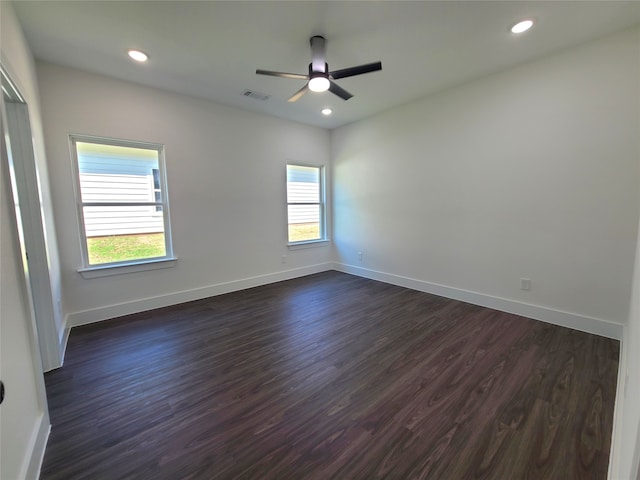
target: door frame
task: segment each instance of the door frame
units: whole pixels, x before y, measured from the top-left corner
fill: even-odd
[[[49,265],[49,253],[46,238],[40,181],[34,150],[28,105],[4,65],[0,63],[0,71],[2,87],[2,110],[3,162],[7,163],[10,183],[9,189],[14,201],[16,226],[24,270],[24,282],[31,312],[36,328],[35,332],[42,368],[44,372],[60,367],[62,362],[61,344],[56,324],[56,303],[53,297]],[[60,310],[59,299],[57,305]]]

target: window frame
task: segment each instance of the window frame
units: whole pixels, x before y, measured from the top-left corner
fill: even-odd
[[[163,268],[173,267],[177,259],[174,255],[171,231],[169,203],[164,150],[164,145],[156,143],[79,134],[69,134],[69,143],[74,179],[74,190],[82,259],[82,267],[77,270],[84,278],[90,278]],[[86,202],[82,200],[79,159],[76,145],[78,142],[152,150],[157,151],[160,188],[160,201],[151,200],[147,202]],[[92,265],[89,261],[89,256],[84,211],[84,207],[91,206],[109,206],[115,203],[119,206],[142,206],[146,205],[157,210],[159,206],[162,210],[165,247],[165,256],[134,259]],[[151,188],[154,196],[156,189]]]
[[[325,166],[304,163],[292,161],[287,161],[285,168],[285,191],[286,213],[286,232],[287,246],[291,248],[309,246],[328,242],[326,219],[326,195]],[[288,199],[288,167],[301,167],[318,169],[319,177],[319,199],[318,203],[312,203],[306,202],[302,203],[298,202],[290,203]],[[289,205],[319,205],[319,220],[320,238],[307,240],[295,241],[289,241]]]
[[[157,203],[162,202],[162,198],[163,184],[161,180],[160,168],[152,168],[151,180],[152,184],[151,190],[153,195],[153,198],[156,203],[154,210],[154,214],[158,215],[158,213],[163,211],[163,207]],[[159,181],[156,188],[156,178]],[[157,199],[160,198],[160,201]],[[160,195],[160,197],[157,196]]]

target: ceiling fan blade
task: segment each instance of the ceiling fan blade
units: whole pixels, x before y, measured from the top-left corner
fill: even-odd
[[[330,85],[329,90],[330,91],[341,98],[346,101],[347,100],[354,96],[347,91],[342,88],[332,81],[330,81]]]
[[[325,38],[317,35],[310,38],[312,61],[311,65],[313,72],[326,72]]]
[[[282,72],[272,71],[257,69],[256,74],[262,75],[273,76],[277,77],[295,79],[304,80],[308,79],[308,75],[299,74],[293,73]]]
[[[288,102],[295,102],[301,98],[308,90],[308,83],[307,83],[293,95],[288,99]]]
[[[349,77],[363,74],[381,70],[382,66],[380,61],[372,63],[338,70],[328,73],[333,79],[337,79]]]

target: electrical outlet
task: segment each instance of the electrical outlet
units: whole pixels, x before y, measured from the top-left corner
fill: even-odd
[[[531,286],[531,280],[528,278],[520,278],[520,289],[526,291],[530,290]]]
[[[282,255],[281,258],[281,262],[282,264],[286,264],[287,262],[287,255]]]
[[[363,261],[363,254],[362,252],[358,252],[358,259],[359,261]]]

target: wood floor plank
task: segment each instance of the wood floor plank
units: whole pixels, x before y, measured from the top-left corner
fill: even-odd
[[[314,275],[72,329],[64,367],[45,375],[52,427],[41,476],[42,480],[75,479],[405,479],[606,479],[620,347],[616,341],[460,302],[336,272]]]

